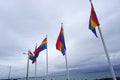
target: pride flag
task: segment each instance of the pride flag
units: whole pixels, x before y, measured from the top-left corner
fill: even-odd
[[[65,55],[66,48],[65,43],[64,36],[63,23],[61,23],[61,29],[59,35],[57,39],[56,45],[56,49],[62,52],[63,56]]]
[[[95,27],[96,27],[100,25],[98,20],[93,6],[91,1],[90,0],[91,4],[91,12],[89,22],[89,29],[94,33],[96,37],[98,37],[96,31]]]
[[[28,53],[29,59],[33,61],[34,57],[34,55],[30,50]]]
[[[44,51],[42,50],[47,49],[47,38],[45,38],[42,42],[40,46],[39,47],[35,49],[34,53],[34,57],[33,64],[34,62],[39,55],[39,52]]]
[[[40,52],[44,50],[45,49],[47,49],[47,38],[45,38],[42,42],[40,46],[38,48],[39,53]]]

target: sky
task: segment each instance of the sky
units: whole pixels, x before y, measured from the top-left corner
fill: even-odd
[[[61,22],[63,22],[64,34],[66,46],[67,50],[66,51],[68,63],[68,66],[69,70],[76,69],[81,69],[96,68],[102,66],[108,66],[108,64],[99,33],[98,28],[96,28],[97,34],[98,34],[98,38],[96,38],[92,32],[88,29],[89,23],[90,12],[91,8],[89,0],[35,0],[0,0],[0,38],[1,36],[0,45],[0,56],[1,54],[0,63],[0,78],[7,78],[8,76],[9,70],[9,66],[11,66],[11,78],[20,77],[25,77],[26,73],[27,55],[28,50],[34,51],[36,43],[39,46],[44,38],[48,35],[48,58],[49,74],[52,73],[56,72],[65,71],[66,69],[65,62],[65,58],[55,47],[58,35],[59,35],[60,30],[61,26]],[[112,64],[115,65],[120,65],[120,42],[119,44],[120,36],[120,21],[119,23],[120,17],[120,4],[119,6],[120,1],[118,0],[92,0],[97,16],[99,20],[100,26],[107,48],[110,58]],[[37,76],[47,75],[46,74],[46,52],[45,50],[40,53],[40,54],[37,60]],[[30,69],[29,74],[30,76],[34,76],[34,69],[35,65],[30,62]],[[26,53],[26,55],[24,54],[22,53]]]

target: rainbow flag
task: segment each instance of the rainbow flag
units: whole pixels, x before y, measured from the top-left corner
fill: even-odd
[[[39,47],[35,49],[34,53],[34,57],[33,64],[34,62],[39,55],[39,52],[44,51],[42,50],[47,49],[47,38],[45,38],[42,42],[40,46]]]
[[[61,24],[61,29],[59,35],[57,39],[56,45],[56,49],[62,52],[63,56],[65,55],[66,48],[65,44],[64,35],[63,25],[62,27],[63,24]]]
[[[34,57],[34,55],[30,50],[28,53],[29,59],[33,61]]]
[[[44,50],[45,49],[47,49],[47,38],[45,38],[42,42],[40,46],[38,48],[39,53],[40,52]]]
[[[92,4],[92,1],[91,4],[91,12],[89,22],[89,29],[94,33],[96,37],[98,37],[96,31],[95,27],[99,26],[100,25],[95,12],[94,8]]]
[[[33,56],[32,64],[36,62],[36,58],[34,57]]]

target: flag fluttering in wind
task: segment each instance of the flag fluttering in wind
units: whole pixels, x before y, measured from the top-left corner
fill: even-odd
[[[39,47],[35,49],[34,53],[34,57],[33,64],[34,62],[39,55],[39,52],[44,51],[42,50],[47,49],[47,38],[45,38],[42,42],[40,46]]]
[[[89,29],[94,33],[96,37],[98,37],[96,31],[95,27],[99,26],[100,25],[98,20],[93,6],[91,0],[90,0],[91,6],[91,10],[89,22]]]
[[[29,59],[33,61],[34,57],[34,55],[30,50],[28,53]]]
[[[64,36],[63,23],[61,23],[61,29],[59,35],[57,39],[56,45],[56,49],[62,52],[63,56],[65,55],[66,48],[65,43]]]

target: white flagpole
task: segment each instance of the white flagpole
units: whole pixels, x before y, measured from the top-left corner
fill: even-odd
[[[10,79],[11,71],[11,66],[10,64],[9,69],[8,79]]]
[[[35,80],[36,80],[36,76],[37,70],[37,59],[36,57],[35,66]],[[37,44],[36,42],[35,51],[37,48]]]
[[[36,58],[35,67],[35,80],[36,80],[36,76],[37,70],[37,60]]]
[[[67,80],[70,80],[68,67],[67,56],[66,52],[65,54],[65,58],[66,66],[67,76]]]
[[[66,68],[67,76],[67,80],[70,80],[69,75],[68,64],[66,51],[65,52],[65,56]],[[63,27],[63,23],[61,23],[62,28]]]
[[[26,76],[26,80],[29,80],[29,50],[27,56],[28,56],[27,63],[27,71]]]
[[[48,80],[48,47],[46,50],[46,72],[47,80]],[[46,38],[47,40],[47,36],[46,34]],[[47,43],[48,45],[48,40]]]
[[[109,65],[113,78],[113,80],[117,80],[116,77],[112,64],[110,60],[109,56],[105,43],[101,30],[100,26],[98,26],[98,28],[100,35],[103,45],[106,56],[108,61]]]

